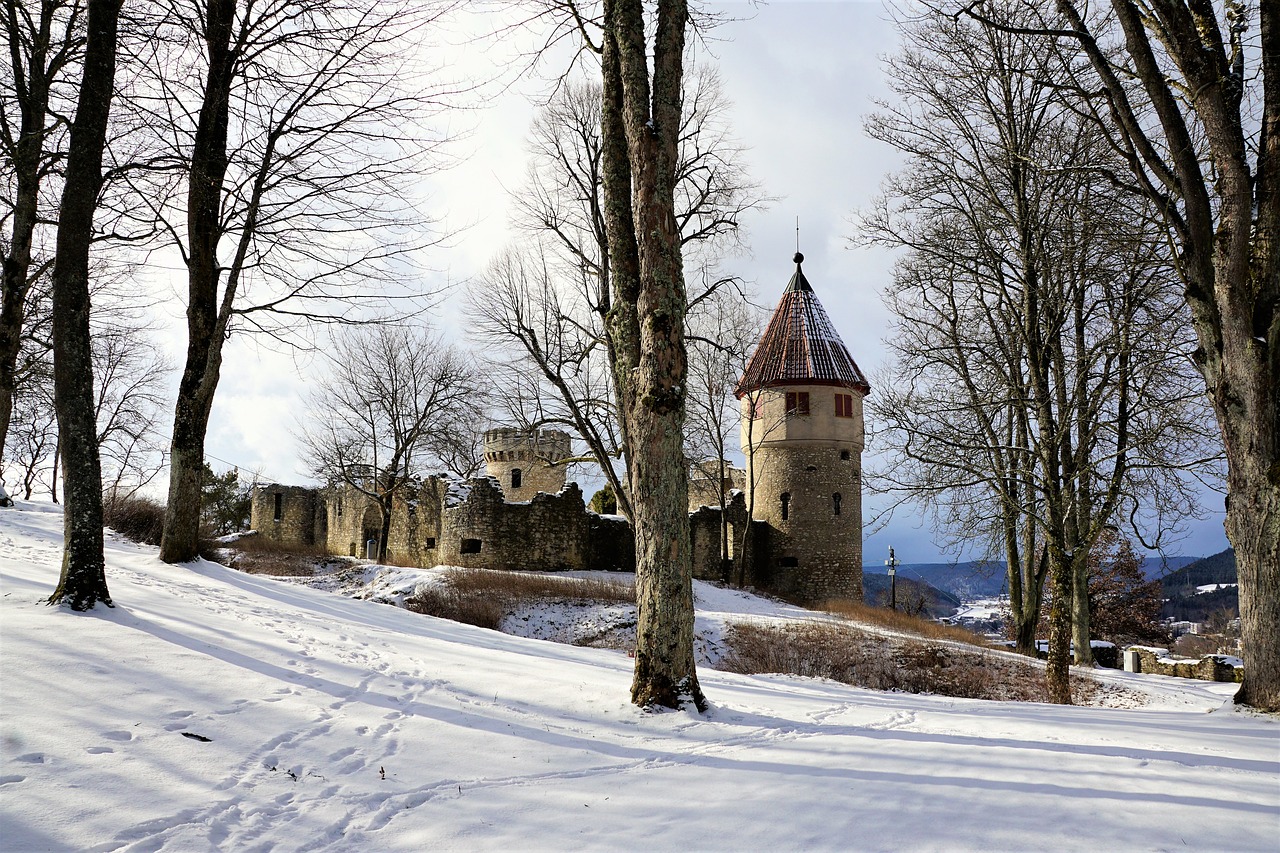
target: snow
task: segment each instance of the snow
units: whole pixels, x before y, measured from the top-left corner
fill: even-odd
[[[708,712],[644,713],[627,701],[632,663],[623,652],[555,644],[420,616],[392,606],[242,573],[206,562],[167,567],[151,548],[108,537],[108,578],[117,607],[80,614],[42,604],[57,580],[62,517],[51,507],[21,502],[0,514],[0,648],[2,655],[0,846],[13,851],[128,851],[711,850],[1275,850],[1280,827],[1280,722],[1232,706],[1233,685],[1107,671],[1104,679],[1142,689],[1151,700],[1141,708],[1109,709],[989,702],[868,691],[817,679],[733,675],[703,667],[699,677],[712,706]],[[733,613],[756,619],[809,618],[804,611],[700,584],[700,631],[707,637]],[[415,570],[353,571],[391,599],[430,579]]]
[[[1196,586],[1196,595],[1206,594],[1216,592],[1223,589],[1235,588],[1238,584],[1218,583],[1202,585]]]

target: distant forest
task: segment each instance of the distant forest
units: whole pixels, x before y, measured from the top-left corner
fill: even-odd
[[[1224,610],[1230,611],[1233,617],[1239,614],[1237,587],[1233,586],[1213,592],[1197,594],[1197,587],[1213,584],[1236,584],[1237,578],[1235,555],[1232,548],[1222,552],[1196,561],[1162,578],[1163,597],[1165,601],[1161,616],[1171,616],[1179,620],[1202,622],[1211,614]]]

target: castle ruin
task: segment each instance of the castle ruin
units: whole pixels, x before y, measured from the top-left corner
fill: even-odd
[[[796,270],[736,390],[743,411],[742,441],[746,470],[705,462],[690,467],[691,548],[694,578],[717,581],[735,580],[803,602],[861,598],[861,455],[864,444],[862,402],[870,387],[841,341],[801,269],[802,255],[795,255]],[[389,562],[426,567],[441,565],[498,569],[635,571],[633,535],[625,519],[589,512],[578,484],[566,482],[566,461],[571,455],[571,437],[564,432],[503,427],[485,432],[483,452],[488,476],[461,482],[440,475],[421,478],[404,487],[394,500],[387,552]],[[251,525],[264,538],[295,546],[312,546],[334,554],[364,555],[377,540],[381,527],[377,504],[356,486],[340,484],[318,489],[264,483],[253,488]],[[719,505],[720,483],[733,490],[723,515]]]

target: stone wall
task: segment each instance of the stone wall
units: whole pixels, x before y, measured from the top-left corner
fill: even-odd
[[[702,507],[719,507],[720,499],[720,490],[717,485],[720,478],[720,465],[714,459],[690,464],[688,488],[688,506],[691,513]],[[723,486],[726,496],[734,490],[743,491],[746,486],[746,470],[726,465]]]
[[[403,493],[394,501],[388,544],[390,562],[427,568],[441,564],[480,568],[549,571],[584,569],[635,572],[635,541],[629,523],[619,516],[601,516],[587,510],[579,486],[570,483],[559,494],[537,494],[528,502],[506,502],[498,484],[491,478],[481,478],[462,484],[430,476]],[[304,546],[319,545],[334,554],[364,556],[367,541],[380,533],[377,503],[353,487],[342,485],[321,490],[273,485],[258,487],[253,496],[254,527],[275,541]],[[720,556],[720,509],[707,507],[691,515],[692,570],[695,578],[713,581],[724,580]],[[799,597],[818,594],[771,565],[771,529],[757,520],[755,527],[756,554],[764,556],[760,566],[748,567],[743,576],[747,584]],[[746,524],[745,496],[737,492],[729,506],[730,556],[734,558]],[[276,494],[281,494],[281,522],[272,522]]]
[[[515,428],[500,428],[486,431],[484,438],[484,454],[487,474],[498,482],[507,500],[512,502],[529,500],[539,493],[556,494],[566,485],[566,467],[562,462],[571,456],[572,448],[570,435],[557,430],[526,430]]]
[[[253,487],[251,495],[251,526],[264,538],[278,543],[306,547],[317,545],[317,510],[322,503],[316,490],[304,487],[288,486],[277,484],[262,484]]]
[[[507,503],[496,482],[489,477],[471,481],[470,493],[463,502],[444,508],[439,546],[439,561],[444,564],[477,568],[537,570],[542,571],[588,569],[590,525],[581,490],[576,484],[569,484],[558,494],[537,493],[528,503]]]
[[[1200,659],[1177,659],[1169,657],[1168,651],[1144,647],[1131,647],[1128,652],[1136,652],[1139,660],[1139,672],[1218,682],[1239,682],[1243,675],[1243,669],[1235,666],[1225,660],[1224,656],[1210,655]]]

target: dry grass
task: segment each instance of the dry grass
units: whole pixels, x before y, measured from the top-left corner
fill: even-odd
[[[882,607],[875,607],[861,603],[843,600],[823,603],[817,609],[854,621],[875,625],[892,631],[911,634],[926,638],[962,643],[983,648],[989,647],[987,642],[981,637],[960,627],[941,624],[935,621]]]
[[[444,586],[423,587],[413,596],[405,599],[405,607],[412,611],[497,630],[503,618],[521,603],[544,600],[610,603],[634,603],[634,589],[631,585],[600,579],[589,579],[504,571],[473,569],[453,569],[444,573]]]
[[[920,639],[891,638],[868,633],[845,624],[797,623],[775,626],[741,623],[728,630],[725,641],[731,650],[722,668],[745,674],[774,673],[827,678],[858,687],[969,698],[1010,701],[1048,701],[1043,669],[1030,662],[978,648],[972,649]],[[1074,677],[1073,701],[1088,704],[1097,690],[1097,683],[1089,677]]]
[[[103,524],[125,537],[136,542],[154,545],[160,545],[164,522],[165,505],[147,497],[133,496],[125,498],[112,498],[108,496],[104,498],[103,515]]]
[[[317,569],[334,559],[324,547],[281,543],[259,535],[247,536],[227,545],[206,542],[202,547],[202,556],[247,573],[283,577],[311,577],[317,573]]]

